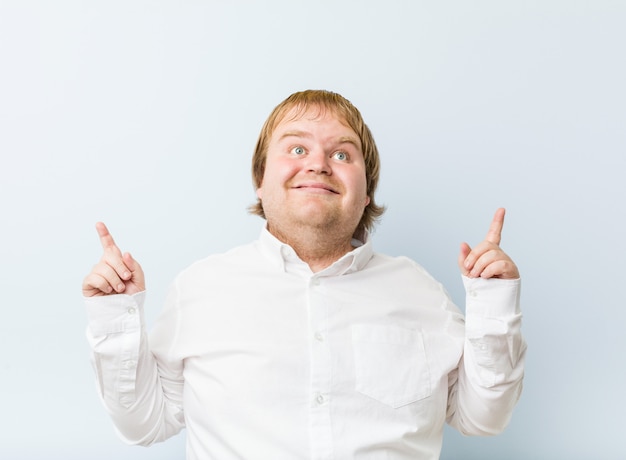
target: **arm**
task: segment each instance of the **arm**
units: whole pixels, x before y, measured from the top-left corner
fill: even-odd
[[[499,209],[495,215],[486,239],[472,250],[466,243],[462,243],[459,261],[466,293],[466,324],[464,352],[458,371],[451,381],[448,414],[448,422],[465,434],[488,435],[500,433],[509,422],[513,409],[521,394],[526,345],[521,335],[520,288],[519,272],[515,264],[499,247],[504,217],[504,209]]]
[[[104,224],[98,223],[97,228],[103,248],[103,256],[83,282],[83,286],[88,318],[87,338],[91,348],[91,361],[95,371],[100,398],[111,417],[121,438],[127,443],[147,445],[167,438],[177,433],[184,426],[182,404],[182,366],[158,364],[149,347],[143,316],[143,305],[145,297],[145,284],[143,272],[140,266],[128,253],[122,254]]]

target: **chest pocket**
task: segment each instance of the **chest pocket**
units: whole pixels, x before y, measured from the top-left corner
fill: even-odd
[[[431,395],[431,376],[421,331],[390,325],[353,325],[352,330],[352,340],[355,369],[355,390],[363,394],[395,408],[423,399]]]

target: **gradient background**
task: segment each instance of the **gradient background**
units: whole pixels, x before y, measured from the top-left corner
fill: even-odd
[[[484,236],[496,207],[508,208],[502,245],[519,265],[523,278],[524,331],[529,345],[525,390],[508,431],[496,438],[465,438],[447,429],[442,459],[626,459],[624,443],[626,320],[624,289],[626,168],[626,1],[274,1],[0,1],[0,272],[2,315],[0,326],[0,457],[4,459],[184,459],[184,434],[149,449],[125,446],[118,440],[96,394],[84,333],[86,322],[79,285],[101,253],[93,223],[105,220],[122,249],[132,251],[146,271],[149,291],[147,317],[150,323],[160,310],[170,280],[193,260],[255,239],[263,223],[244,209],[255,200],[248,166],[259,129],[273,107],[293,91],[320,87],[340,92],[360,108],[379,145],[384,168],[377,198],[389,208],[374,235],[376,251],[413,257],[446,285],[457,304],[464,301],[456,260],[459,242],[478,243]]]

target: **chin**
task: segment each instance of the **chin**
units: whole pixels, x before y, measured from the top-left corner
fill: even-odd
[[[312,207],[307,209],[300,209],[296,212],[292,214],[292,218],[296,221],[298,221],[300,225],[307,225],[316,227],[325,228],[333,225],[340,221],[340,214],[336,212],[330,212],[327,210],[320,209],[319,207]]]

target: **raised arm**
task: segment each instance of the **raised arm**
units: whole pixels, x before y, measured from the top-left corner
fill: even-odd
[[[122,253],[105,225],[99,221],[96,225],[103,251],[101,259],[84,279],[82,286],[88,319],[87,338],[91,348],[91,357],[101,398],[119,434],[127,443],[148,445],[165,439],[181,430],[184,425],[182,402],[182,362],[165,363],[157,361],[149,345],[143,317],[143,304],[145,296],[145,286],[144,275],[140,265],[127,253]]]
[[[451,375],[448,422],[466,435],[490,435],[500,433],[509,422],[514,407],[520,397],[524,372],[524,360],[526,345],[521,333],[520,284],[518,268],[508,255],[503,252],[500,246],[505,210],[501,207],[496,212],[484,240],[472,249],[467,243],[462,243],[458,261],[466,291],[466,318],[464,354],[458,369],[458,381]]]

